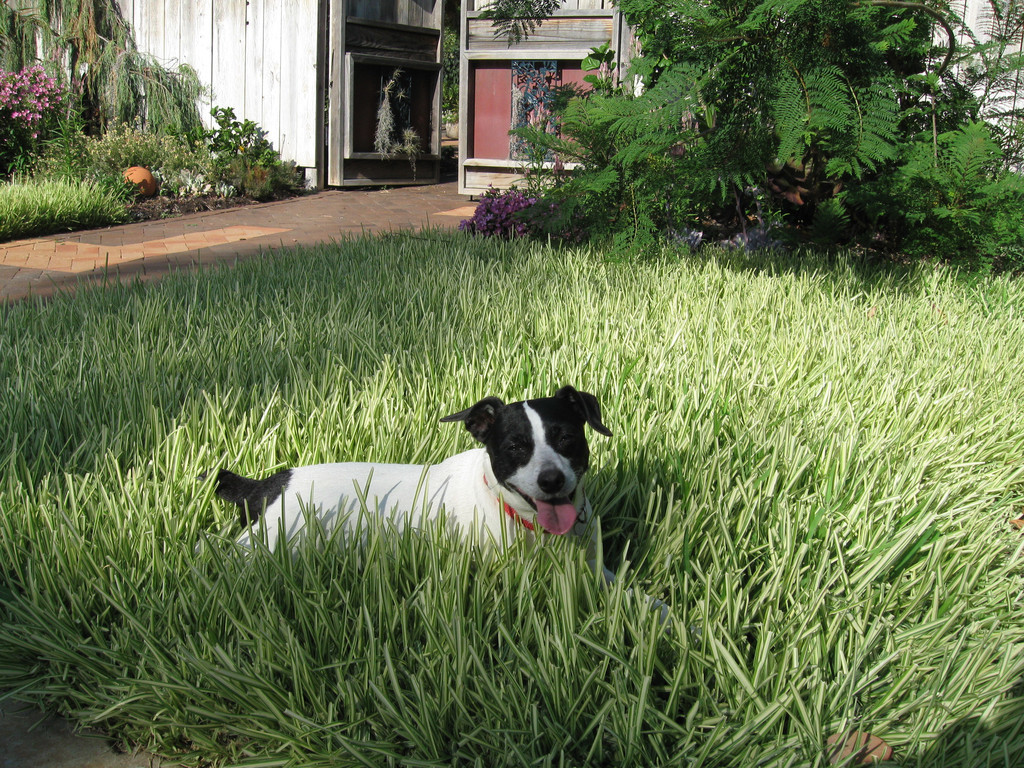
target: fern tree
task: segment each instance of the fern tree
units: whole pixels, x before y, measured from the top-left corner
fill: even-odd
[[[21,0],[15,3],[0,3],[0,67],[11,71],[35,63],[40,50],[48,68],[68,79],[91,130],[101,132],[114,122],[138,123],[156,132],[183,132],[202,127],[196,103],[203,90],[195,71],[183,64],[173,71],[139,51],[127,23],[122,17],[114,0]]]
[[[617,4],[639,37],[643,55],[634,60],[621,90],[578,94],[563,111],[562,138],[534,135],[533,142],[579,164],[579,171],[549,190],[563,214],[583,217],[590,232],[606,231],[642,247],[658,233],[679,234],[689,227],[707,229],[708,220],[743,230],[754,218],[784,220],[815,240],[832,241],[858,236],[898,247],[905,223],[893,186],[880,183],[902,167],[919,168],[920,157],[928,155],[936,168],[954,154],[962,126],[982,118],[978,82],[991,83],[991,68],[975,83],[964,82],[968,53],[955,47],[954,24],[932,6],[902,0],[621,0]],[[975,180],[982,187],[1013,163],[1005,143],[988,154],[1002,159],[1001,171],[986,163],[987,177]],[[1004,73],[1020,73],[1020,62],[1004,51]],[[927,208],[938,200],[906,201],[906,208]],[[904,194],[918,193],[929,185],[905,184]],[[1020,0],[990,0],[1014,10]],[[639,97],[632,77],[644,81]],[[884,191],[885,205],[871,197]],[[993,128],[990,141],[1002,136]]]
[[[560,6],[560,0],[497,0],[481,14],[482,18],[490,19],[499,37],[505,37],[511,45],[518,44],[532,32]]]
[[[933,36],[931,18],[916,8],[832,0],[705,1],[683,0],[673,4],[678,13],[673,23],[665,23],[664,8],[647,0],[622,0],[620,7],[641,36],[648,67],[653,57],[664,63],[643,74],[651,83],[675,68],[697,73],[692,127],[680,139],[709,171],[698,181],[721,202],[740,200],[741,215],[747,213],[742,198],[756,188],[794,216],[809,218],[822,202],[840,194],[848,184],[876,173],[894,161],[906,136],[899,122],[908,79],[927,73]]]

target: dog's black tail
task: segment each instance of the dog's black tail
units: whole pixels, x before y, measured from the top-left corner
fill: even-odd
[[[215,479],[215,492],[218,497],[235,504],[239,507],[241,526],[248,526],[257,521],[268,505],[277,500],[291,478],[291,470],[283,470],[261,480],[244,477],[223,469],[219,469]],[[199,477],[205,479],[205,474]]]

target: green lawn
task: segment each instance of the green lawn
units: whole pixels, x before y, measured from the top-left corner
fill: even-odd
[[[371,238],[273,256],[227,269],[7,307],[0,314],[0,424],[6,433],[0,472],[0,687],[184,762],[232,765],[587,765],[798,766],[827,764],[825,738],[855,727],[884,737],[905,766],[1015,766],[1024,755],[1024,538],[1008,525],[1024,498],[1024,283],[1005,277],[962,282],[943,269],[870,268],[851,257],[744,258],[712,253],[616,264],[594,254],[428,233]],[[438,530],[402,537],[371,529],[365,541],[242,556],[231,545],[233,515],[196,476],[219,465],[252,475],[299,463],[348,460],[428,462],[472,446],[465,430],[437,419],[493,393],[507,400],[548,395],[566,382],[597,395],[614,438],[594,436],[590,496],[604,519],[605,556],[612,569],[630,567],[616,587],[605,591],[567,543],[499,554],[474,551]],[[672,606],[671,634],[625,587],[635,586]]]

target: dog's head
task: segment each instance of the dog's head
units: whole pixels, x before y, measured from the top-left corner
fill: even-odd
[[[594,395],[566,386],[558,390],[553,397],[534,399],[508,404],[495,397],[487,397],[465,410],[443,418],[443,422],[463,421],[472,436],[486,447],[496,480],[535,511],[537,521],[547,533],[562,534],[571,530],[579,514],[572,501],[578,485],[589,465],[589,448],[584,430],[584,424],[607,437],[612,433],[601,421],[600,407]]]

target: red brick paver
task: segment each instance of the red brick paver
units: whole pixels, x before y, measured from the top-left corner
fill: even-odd
[[[465,196],[458,196],[456,183],[380,190],[329,190],[294,199],[108,228],[0,244],[0,304],[33,296],[47,296],[58,290],[70,290],[80,285],[115,280],[153,279],[176,269],[251,258],[273,249],[335,241],[348,235],[431,226],[450,228],[472,215],[473,207]]]

